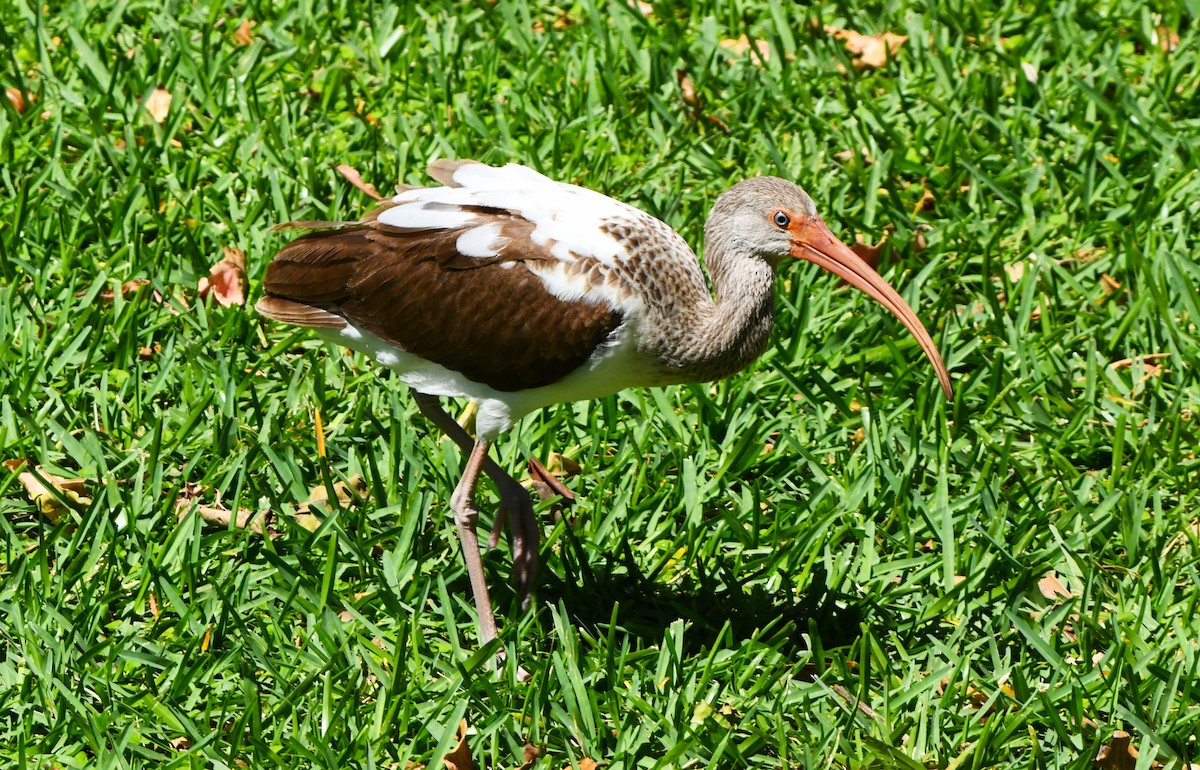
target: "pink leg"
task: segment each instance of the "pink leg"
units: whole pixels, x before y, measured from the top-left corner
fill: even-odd
[[[540,536],[538,524],[529,493],[510,475],[484,453],[481,469],[495,484],[500,498],[500,503],[488,547],[496,547],[500,530],[507,521],[509,525],[514,563],[513,572],[514,586],[521,600],[523,610],[529,607],[539,565],[538,551]],[[421,413],[437,426],[465,453],[472,453],[478,445],[474,440],[442,407],[437,397],[414,391],[415,400]]]
[[[473,498],[483,463],[487,456],[488,443],[482,441],[475,444],[469,456],[462,476],[451,498],[450,505],[454,515],[473,592],[477,613],[481,644],[486,644],[497,637],[497,628],[483,570],[482,560],[476,532],[476,526],[478,515]]]

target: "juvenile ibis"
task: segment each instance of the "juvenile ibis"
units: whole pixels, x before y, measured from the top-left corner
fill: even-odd
[[[588,189],[554,181],[522,165],[489,166],[472,161],[438,160],[427,171],[441,187],[398,188],[399,193],[357,222],[298,222],[290,225],[310,231],[282,248],[269,265],[257,309],[265,317],[313,329],[327,340],[362,352],[394,371],[413,390],[419,410],[459,445],[468,458],[450,502],[464,553],[484,644],[497,635],[477,537],[475,491],[482,472],[496,484],[501,502],[496,521],[508,519],[516,588],[527,603],[538,565],[538,528],[528,492],[488,456],[489,445],[527,413],[555,403],[598,398],[626,388],[719,380],[743,368],[764,352],[774,320],[774,270],[789,257],[812,262],[872,296],[903,323],[931,362],[946,398],[953,398],[949,374],[928,331],[895,289],[828,230],[809,195],[793,183],[774,177],[750,178],[719,196],[706,223],[706,261],[712,292],[694,252],[671,227],[635,208]],[[473,438],[441,408],[439,397],[465,398],[477,403],[476,434]]]

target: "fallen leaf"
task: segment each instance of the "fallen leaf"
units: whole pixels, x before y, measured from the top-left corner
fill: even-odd
[[[856,235],[855,243],[850,247],[852,251],[866,262],[873,268],[877,268],[879,264],[886,244],[889,238],[889,233],[885,230],[880,240],[874,245],[865,242],[861,240],[861,236]]]
[[[255,23],[248,18],[243,20],[234,35],[235,42],[242,47],[252,45],[254,38],[253,27]]]
[[[265,530],[264,521],[267,517],[258,515],[255,511],[239,508],[236,514],[220,504],[219,499],[213,504],[196,504],[193,509],[194,500],[181,496],[176,502],[177,521],[183,521],[194,510],[205,523],[222,528],[230,528],[231,521],[235,529],[245,529],[261,535]]]
[[[901,47],[908,41],[908,36],[886,32],[876,35],[865,35],[852,30],[846,30],[827,25],[823,28],[827,34],[844,41],[846,50],[853,55],[852,64],[859,70],[884,67],[890,58],[895,58]]]
[[[758,39],[752,42],[747,35],[743,34],[735,39],[723,39],[719,42],[719,46],[737,57],[742,57],[753,49],[759,55],[751,58],[753,62],[764,63],[770,61],[770,45],[766,40]]]
[[[60,477],[41,470],[24,460],[5,460],[2,465],[10,471],[18,474],[18,480],[24,487],[29,498],[36,508],[52,523],[57,523],[61,517],[71,509],[82,510],[91,504],[93,498],[86,496],[85,480]]]
[[[932,192],[927,187],[923,187],[921,196],[914,209],[914,214],[931,211],[935,208],[936,198]]]
[[[559,13],[551,24],[552,29],[563,30],[573,25],[576,21],[566,12],[564,11]],[[539,19],[534,22],[531,29],[538,34],[544,34],[546,30],[545,23]]]
[[[551,451],[548,457],[546,468],[552,473],[556,475],[569,477],[577,475],[582,471],[581,465],[576,461],[557,452]]]
[[[161,345],[156,343],[152,346],[144,346],[139,349],[139,357],[143,360],[149,360],[155,355],[161,352]]]
[[[1180,37],[1177,31],[1171,30],[1164,26],[1160,25],[1155,30],[1159,49],[1165,53],[1169,53],[1174,51],[1178,48],[1180,41]]]
[[[133,279],[122,284],[119,290],[122,297],[127,300],[133,298],[142,287],[150,283],[149,279]],[[96,298],[105,303],[110,303],[115,299],[116,293],[113,289],[107,288],[100,291]],[[77,291],[73,296],[78,297],[84,296],[89,292],[85,291]]]
[[[173,96],[170,92],[160,87],[152,92],[145,104],[145,108],[155,122],[159,124],[163,123],[168,115]]]
[[[375,186],[364,182],[361,177],[358,171],[349,165],[341,164],[336,167],[337,171],[356,188],[378,201],[383,200],[383,196],[381,196]]]
[[[365,99],[357,98],[355,104],[355,113],[363,118],[369,123],[373,125],[379,125],[378,119],[371,113],[367,111]]]
[[[1143,366],[1144,370],[1150,362],[1165,358],[1169,358],[1171,354],[1167,352],[1161,352],[1159,353],[1152,353],[1114,361],[1109,364],[1108,368],[1114,370],[1122,370],[1131,368],[1135,362],[1141,362]]]
[[[239,249],[222,246],[223,258],[212,267],[208,276],[198,282],[198,297],[204,298],[210,295],[222,306],[244,305],[245,301],[245,253]]]
[[[365,498],[368,488],[365,480],[359,475],[353,475],[346,480],[337,482],[333,484],[334,497],[339,507],[348,507],[358,500]],[[313,504],[326,504],[330,501],[329,490],[325,484],[318,484],[311,489],[308,499],[303,502],[297,510],[307,512]]]
[[[1122,284],[1107,273],[1103,273],[1101,277],[1101,286],[1102,290],[1106,296],[1111,296],[1122,289]]]
[[[585,757],[578,761],[579,770],[596,770],[598,763],[594,760]]]
[[[539,757],[543,755],[543,751],[537,747],[530,743],[526,743],[523,750],[523,764],[516,770],[531,770]]]
[[[173,749],[181,751],[188,749],[192,746],[191,740],[185,736],[180,736],[169,740],[169,744]]]
[[[6,89],[5,93],[8,100],[14,109],[20,114],[24,114],[27,109],[27,103],[21,90],[15,87],[11,87]]]
[[[634,4],[634,6],[641,14],[647,18],[654,18],[654,8],[652,3],[642,0],[638,0]]]
[[[458,728],[458,745],[450,752],[444,756],[443,760],[448,770],[475,770],[476,766],[466,740],[468,725],[466,719],[462,719]]]
[[[683,102],[695,113],[699,112],[701,108],[701,103],[696,93],[694,83],[685,69],[679,69],[676,71],[677,81],[680,89]]]
[[[850,149],[843,150],[833,154],[833,158],[843,162],[848,162],[857,158],[861,160],[863,166],[870,166],[874,162],[868,148],[864,146],[857,151]]]
[[[687,107],[692,118],[697,121],[704,120],[715,125],[725,133],[729,133],[729,128],[721,119],[713,115],[706,115],[703,110],[703,105],[699,96],[696,92],[694,83],[685,69],[677,69],[676,74],[682,100]]]
[[[1100,749],[1093,762],[1093,766],[1105,770],[1134,770],[1137,764],[1138,750],[1132,745],[1130,733],[1118,729],[1113,735],[1109,743]]]
[[[1016,262],[1005,265],[1004,269],[1010,282],[1015,284],[1019,282],[1025,273],[1026,267],[1026,260]]]
[[[1053,573],[1049,573],[1038,581],[1038,588],[1041,594],[1047,599],[1070,598],[1072,594],[1058,579]]]
[[[911,242],[911,249],[914,254],[920,253],[927,248],[927,242],[925,233],[932,228],[928,225],[921,224],[915,230]]]
[[[311,532],[317,531],[322,520],[312,513],[312,507],[317,504],[329,507],[329,492],[325,484],[318,484],[311,489],[308,499],[301,503],[296,510],[295,521],[302,527]],[[348,508],[358,500],[366,498],[368,490],[365,480],[360,475],[353,475],[346,480],[334,483],[334,498],[339,508]]]

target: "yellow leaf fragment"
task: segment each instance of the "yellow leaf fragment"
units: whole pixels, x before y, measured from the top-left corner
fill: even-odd
[[[1039,591],[1045,598],[1053,600],[1061,598],[1069,598],[1073,595],[1059,580],[1054,573],[1049,573],[1038,581],[1038,587]]]
[[[887,32],[876,35],[867,35],[851,30],[846,30],[827,25],[823,28],[827,34],[844,41],[845,48],[854,57],[852,62],[856,69],[863,70],[883,67],[890,59],[895,57],[901,48],[908,40],[908,36]]]
[[[458,728],[458,745],[443,758],[447,770],[475,770],[476,766],[469,747],[466,741],[468,726],[466,719],[462,719]]]
[[[737,57],[744,56],[753,49],[757,53],[757,57],[750,57],[755,61],[766,64],[770,59],[770,46],[767,41],[759,39],[752,41],[743,33],[737,39],[724,39],[719,42],[720,47]]]
[[[82,510],[92,503],[92,499],[86,495],[85,481],[81,479],[69,479],[45,472],[29,464],[24,460],[7,460],[2,463],[7,469],[18,474],[18,480],[25,489],[27,495],[38,511],[52,523],[57,523],[59,519],[71,509]]]
[[[253,26],[256,23],[248,18],[243,20],[234,35],[235,42],[242,47],[252,45],[254,39]]]
[[[159,87],[154,90],[148,98],[145,104],[145,108],[153,120],[159,124],[163,123],[168,115],[173,96],[169,91]]]
[[[349,165],[341,164],[336,167],[336,170],[348,181],[355,187],[377,201],[383,200],[383,196],[378,191],[374,185],[364,182],[358,171]]]

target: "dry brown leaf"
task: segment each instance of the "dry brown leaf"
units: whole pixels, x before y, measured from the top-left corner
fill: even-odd
[[[1041,594],[1046,598],[1052,600],[1060,598],[1069,598],[1073,595],[1059,580],[1054,573],[1049,573],[1038,581],[1038,588]]]
[[[381,196],[375,186],[363,181],[358,171],[349,165],[341,164],[336,167],[337,171],[356,188],[378,201],[383,200],[383,196]]]
[[[154,90],[145,103],[145,108],[155,122],[159,124],[163,123],[168,115],[173,96],[170,92],[160,87]]]
[[[873,268],[877,268],[880,262],[882,254],[889,238],[889,234],[886,230],[879,241],[873,245],[865,242],[861,240],[861,236],[856,235],[855,243],[850,247],[852,251],[866,262]]]
[[[211,268],[209,276],[202,278],[198,284],[198,296],[203,299],[211,294],[218,304],[224,307],[244,304],[246,279],[245,268],[245,253],[239,249],[222,246],[223,258]]]
[[[1137,764],[1138,750],[1132,745],[1131,736],[1127,731],[1118,730],[1113,735],[1109,743],[1100,749],[1093,762],[1093,766],[1105,770],[1134,770]]]
[[[371,113],[367,111],[365,99],[357,98],[355,102],[355,113],[363,118],[372,125],[378,126],[380,121]]]
[[[214,504],[197,504],[194,509],[204,522],[222,528],[229,528],[232,520],[234,528],[241,529],[248,529],[252,532],[260,534],[264,533],[264,516],[259,516],[253,511],[241,507],[235,514],[220,504],[219,500]],[[192,510],[192,500],[181,497],[176,502],[177,517],[179,521],[185,519]]]
[[[935,208],[936,198],[932,192],[927,187],[923,187],[921,196],[914,209],[914,214],[931,211]]]
[[[843,150],[833,154],[833,157],[839,161],[848,162],[855,159],[861,159],[863,166],[870,166],[874,162],[868,148],[864,146],[857,151],[850,149]]]
[[[1011,283],[1015,283],[1019,282],[1025,273],[1026,267],[1026,260],[1016,262],[1005,265],[1004,269],[1008,278]]]
[[[926,232],[932,229],[929,225],[922,224],[915,228],[910,247],[914,254],[920,253],[927,248]]]
[[[743,34],[735,39],[722,39],[719,43],[720,47],[737,57],[743,56],[753,49],[758,53],[757,57],[750,57],[754,61],[764,63],[770,61],[770,44],[765,40],[757,39],[752,42],[747,35]]]
[[[120,288],[120,293],[123,298],[127,300],[133,298],[142,287],[150,283],[149,279],[133,279],[122,284]],[[105,288],[96,296],[100,301],[106,303],[111,303],[115,298],[115,292],[111,289]],[[86,295],[88,291],[79,291],[74,294],[75,297],[81,297]]]
[[[462,719],[457,731],[458,742],[457,746],[442,759],[448,770],[475,770],[476,766],[466,740],[468,725],[466,719]]]
[[[253,27],[255,22],[248,18],[243,20],[234,35],[235,42],[241,46],[248,46],[252,44],[254,39]]]
[[[173,749],[181,751],[189,749],[192,745],[191,740],[185,736],[180,736],[169,740],[169,744]]]
[[[575,24],[575,19],[568,13],[564,11],[559,13],[551,24],[551,28],[558,30],[564,30]],[[546,26],[542,20],[536,20],[533,25],[533,31],[538,34],[543,34],[546,30]]]
[[[37,468],[24,460],[5,460],[2,465],[10,471],[18,474],[18,479],[33,504],[51,523],[55,523],[72,508],[82,510],[92,503],[92,498],[87,496],[85,480],[60,477]],[[43,478],[49,485],[43,484]],[[55,496],[55,489],[59,494]]]
[[[579,770],[596,770],[598,763],[594,760],[586,757],[581,759],[578,763]]]
[[[23,114],[26,112],[28,106],[22,91],[15,87],[11,87],[6,89],[5,95],[12,106],[18,113]]]
[[[309,498],[297,507],[294,519],[300,526],[311,532],[315,532],[321,524],[321,519],[312,513],[312,505],[321,503],[327,507],[330,499],[327,488],[323,483],[311,488]],[[343,508],[350,507],[357,499],[364,499],[367,495],[368,488],[364,479],[358,475],[353,475],[344,482],[340,481],[334,484],[334,493],[338,506]]]
[[[581,465],[573,459],[552,451],[548,457],[546,468],[555,475],[569,477],[577,475],[582,471]]]
[[[1111,296],[1122,289],[1122,284],[1107,273],[1103,273],[1101,277],[1101,286],[1102,290],[1106,296]]]
[[[654,8],[652,3],[642,0],[638,0],[634,4],[634,6],[641,14],[647,18],[654,18]]]
[[[523,750],[523,764],[518,767],[517,770],[531,770],[539,757],[543,755],[543,751],[537,747],[530,743],[526,743]]]
[[[334,497],[339,507],[349,507],[357,500],[365,497],[368,490],[366,482],[360,475],[353,475],[346,480],[337,482],[333,484]],[[325,484],[320,484],[313,487],[307,500],[302,503],[297,510],[306,513],[314,503],[328,504],[330,498],[328,489]]]
[[[701,108],[701,103],[696,93],[694,83],[685,69],[680,69],[676,70],[677,80],[681,93],[684,104],[695,113],[699,112]]]
[[[139,349],[139,357],[143,360],[150,360],[154,356],[161,352],[161,345],[157,343],[152,346],[144,346]]]
[[[867,35],[851,30],[846,30],[827,25],[823,28],[827,34],[844,41],[846,49],[854,57],[852,62],[856,69],[867,69],[884,67],[890,59],[895,57],[901,48],[908,40],[908,36],[887,32],[877,35]]]
[[[1156,35],[1159,48],[1165,53],[1169,53],[1174,51],[1178,48],[1180,41],[1180,37],[1177,31],[1172,30],[1161,25],[1156,28]]]
[[[1110,363],[1107,367],[1114,370],[1122,370],[1131,368],[1135,362],[1141,362],[1144,373],[1162,373],[1161,367],[1152,364],[1151,362],[1165,358],[1169,358],[1171,354],[1166,352],[1152,353],[1118,360]]]

